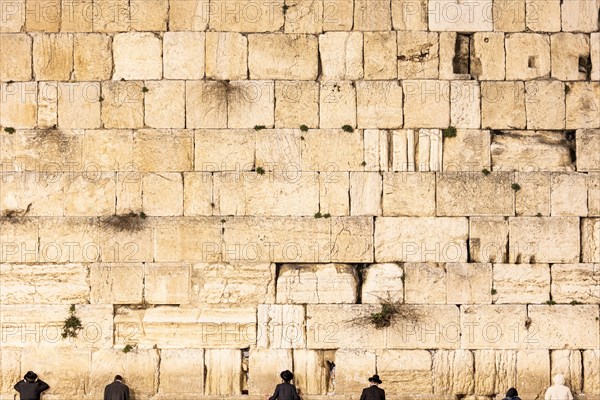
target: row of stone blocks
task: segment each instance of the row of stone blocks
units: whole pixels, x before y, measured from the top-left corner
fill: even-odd
[[[556,217],[469,218],[461,217],[376,217],[337,217],[325,218],[301,217],[151,217],[126,216],[118,220],[83,217],[21,217],[5,218],[1,221],[0,238],[3,262],[30,263],[100,262],[221,262],[242,263],[265,262],[295,263],[346,262],[467,262],[471,259],[484,262],[537,263],[600,263],[600,218]]]
[[[207,129],[298,128],[304,125],[308,128],[339,129],[343,127],[367,129],[435,128],[444,129],[450,126],[467,129],[558,130],[600,127],[600,82],[583,81],[567,83],[556,80],[508,81],[433,80],[341,81],[330,82],[251,80],[246,81],[176,80],[155,81],[19,82],[1,83],[0,125],[8,129],[58,128],[65,130],[113,128],[128,129],[154,128],[159,129]]]
[[[483,0],[472,3],[464,3],[458,0],[317,0],[313,1],[291,0],[272,0],[264,3],[247,0],[83,0],[72,2],[57,0],[7,0],[0,16],[4,22],[2,32],[36,31],[49,32],[112,32],[135,31],[194,31],[213,30],[217,31],[311,33],[346,30],[369,31],[409,30],[418,31],[505,31],[509,32],[530,31],[554,32],[559,31],[589,32],[599,30],[597,17],[600,4],[595,0],[561,1],[557,0]]]
[[[283,264],[276,273],[276,264],[235,264],[117,263],[106,264],[0,264],[0,300],[4,306],[22,304],[78,304],[153,305],[210,305],[255,306],[260,303],[273,304],[376,304],[387,301],[414,304],[600,304],[600,264],[533,264],[435,263],[373,264],[367,267],[348,264]]]
[[[273,79],[311,81],[318,79],[324,81],[414,79],[443,79],[448,80],[474,78],[485,81],[526,80],[551,77],[562,81],[600,80],[600,34],[574,33],[543,34],[539,33],[477,33],[466,36],[452,32],[407,31],[403,32],[331,32],[319,35],[275,34],[243,34],[232,32],[168,32],[161,36],[153,33],[87,34],[50,34],[34,33],[0,34],[0,44],[3,50],[15,56],[0,62],[0,81],[54,81],[153,80],[168,79],[197,80],[201,79],[240,80],[248,79],[259,80]],[[457,48],[463,39],[471,48],[461,52]],[[465,66],[461,68],[456,65],[456,59],[463,59]]]
[[[366,385],[364,381],[376,371],[382,376],[387,396],[396,399],[415,398],[434,399],[473,398],[484,399],[501,398],[508,387],[517,386],[522,398],[529,400],[540,397],[549,385],[551,374],[562,373],[573,392],[582,399],[595,399],[600,391],[600,352],[596,350],[521,350],[517,351],[469,350],[385,350],[381,351],[359,350],[339,350],[335,351],[250,349],[248,358],[244,359],[239,349],[138,349],[126,354],[117,349],[95,350],[66,348],[36,349],[3,348],[0,383],[2,399],[12,399],[12,385],[22,377],[23,373],[34,366],[39,375],[52,386],[46,397],[52,400],[70,398],[93,400],[101,398],[104,385],[110,382],[115,373],[123,374],[136,400],[160,399],[197,400],[239,395],[246,389],[251,396],[238,398],[258,399],[257,395],[271,394],[279,379],[279,371],[294,368],[294,382],[300,391],[310,399],[321,399],[317,395],[336,394],[327,398],[340,399],[355,398]],[[335,362],[335,377],[328,371],[327,361]]]

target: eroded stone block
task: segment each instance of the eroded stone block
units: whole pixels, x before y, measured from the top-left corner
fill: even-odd
[[[316,37],[309,35],[277,34],[258,34],[248,36],[248,66],[251,79],[283,79],[312,80],[317,78],[318,46]]]
[[[346,264],[321,264],[314,265],[288,264],[281,267],[277,282],[277,303],[307,304],[324,303],[355,303],[358,295],[357,291],[358,275],[354,267]]]

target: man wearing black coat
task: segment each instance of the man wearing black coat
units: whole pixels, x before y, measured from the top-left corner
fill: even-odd
[[[120,375],[116,375],[114,381],[110,384],[105,387],[104,396],[104,400],[130,400],[129,387],[122,382],[123,378]]]
[[[371,384],[371,386],[367,388],[363,389],[360,400],[385,400],[385,391],[377,386],[382,383],[378,375],[372,375],[374,376],[368,379]]]
[[[20,395],[20,400],[40,400],[41,393],[49,389],[49,385],[42,381],[38,379],[36,374],[32,371],[28,371],[24,377],[24,379],[15,384],[14,388]]]

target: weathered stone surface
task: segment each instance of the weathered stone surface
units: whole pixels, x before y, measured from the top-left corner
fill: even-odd
[[[383,215],[388,216],[435,216],[435,188],[436,186],[434,173],[383,173],[383,198],[382,203]]]
[[[501,82],[481,82],[481,109],[482,127],[485,129],[524,129],[526,125],[525,90],[523,82],[515,81],[510,81]]]
[[[11,54],[12,58],[4,57],[0,60],[0,80],[4,82],[11,80],[14,81],[27,81],[31,79],[32,75],[32,55],[29,53],[32,45],[32,39],[29,35],[23,34],[0,34],[0,47],[3,53]]]
[[[206,32],[206,74],[207,78],[236,80],[247,78],[248,52],[248,41],[246,37],[241,34],[232,32]],[[185,2],[188,0],[179,0]]]
[[[542,172],[519,172],[515,174],[515,181],[518,182],[521,188],[515,195],[516,215],[521,216],[550,216],[551,174]]]
[[[433,394],[432,356],[430,352],[425,350],[384,350],[377,355],[377,372],[386,378],[386,383],[389,387],[388,392],[394,395],[398,395]]]
[[[591,45],[590,58],[593,60],[598,60],[600,57],[600,33],[591,33],[590,38],[590,47]],[[591,79],[595,81],[600,80],[600,66],[598,63],[592,64]]]
[[[38,82],[38,100],[37,123],[38,128],[49,128],[58,124],[57,106],[58,104],[58,82]]]
[[[204,364],[206,369],[205,390],[205,395],[237,395],[241,394],[240,384],[241,378],[241,354],[240,350],[234,349],[207,349],[205,352],[205,362]],[[222,362],[226,360],[229,362]]]
[[[362,284],[361,301],[363,304],[368,303],[379,303],[387,301],[404,301],[404,273],[402,268],[399,264],[390,263],[386,264],[373,264],[367,269],[363,271]]]
[[[275,385],[282,382],[278,375],[281,371],[291,369],[293,364],[291,350],[279,349],[251,349],[249,357],[249,372],[250,370],[248,385],[249,392],[256,394],[271,394]]]
[[[586,393],[598,393],[600,390],[600,374],[598,373],[600,370],[600,350],[584,350],[583,353],[583,370],[584,374],[583,379],[583,391]]]
[[[24,378],[21,374],[21,349],[13,348],[8,348],[3,346],[2,350],[0,353],[0,391],[4,393],[12,392],[14,384]]]
[[[579,219],[574,217],[556,217],[552,218],[538,217],[509,218],[510,251],[509,258],[511,263],[534,263],[538,262],[561,263],[575,262],[579,260],[580,248]]]
[[[144,265],[135,263],[112,263],[110,264],[91,264],[90,269],[91,299],[91,303],[108,304],[137,304],[142,303],[144,287]]]
[[[355,303],[358,295],[357,291],[358,275],[353,266],[344,264],[306,265],[282,265],[277,281],[277,303],[307,304],[324,303]]]
[[[480,262],[506,262],[508,259],[508,243],[509,225],[507,220],[502,217],[492,217],[486,218],[472,217],[470,220],[470,230],[469,234],[470,244],[469,248],[470,252],[471,261]]]
[[[582,262],[587,262],[600,263],[600,218],[586,218],[582,220],[581,231]]]
[[[397,76],[397,41],[395,32],[364,32],[364,79],[395,79]]]
[[[130,226],[134,228],[123,228],[121,219],[117,217],[116,221],[110,217],[102,218],[99,229],[100,262],[149,262],[153,261],[154,251],[153,233],[155,220],[145,220],[140,221],[141,218],[133,216],[129,221],[127,216],[124,222],[125,227]],[[130,214],[131,210],[125,210],[124,215]]]
[[[309,33],[316,34],[322,32],[324,19],[323,14],[324,5],[322,0],[313,0],[309,1],[297,0],[287,0],[285,6],[288,6],[285,10],[285,22],[284,33]]]
[[[183,178],[184,182],[183,193],[183,213],[187,216],[208,216],[213,214],[213,177],[211,173],[197,172],[190,172],[188,173],[184,173]]]
[[[322,214],[341,215],[349,215],[349,172],[338,172],[328,173],[327,172],[319,174],[319,182],[320,186],[319,190],[320,194],[319,205]]]
[[[526,24],[528,29],[537,32],[557,32],[561,30],[561,4],[559,0],[526,0]]]
[[[517,385],[524,396],[528,395],[530,396],[541,397],[545,392],[550,383],[549,381],[550,373],[550,353],[546,350],[521,350],[517,352]]]
[[[63,348],[59,349],[45,349],[42,351],[34,347],[23,349],[21,356],[21,371],[27,371],[34,370],[46,382],[53,383],[49,390],[44,393],[44,395],[55,395],[59,394],[63,396],[81,397],[85,394],[86,382],[90,373],[91,363],[90,349]],[[110,381],[106,380],[103,385]]]
[[[146,85],[148,91],[145,95],[144,103],[145,107],[145,124],[150,127],[155,128],[184,128],[185,126],[185,83],[184,81],[167,81],[161,81],[147,82]]]
[[[142,178],[142,189],[143,193],[142,206],[144,213],[150,216],[177,216],[183,214],[183,182],[181,173],[147,173]],[[165,190],[171,193],[169,197],[164,196]]]
[[[237,81],[226,84],[227,100],[227,128],[252,128],[259,126],[274,127],[274,81]]]
[[[51,218],[44,218],[39,221],[39,229],[38,233],[39,241],[39,261],[44,262],[93,262],[98,261],[101,255],[99,248],[99,231],[98,226],[95,220],[91,218],[75,218],[77,217],[63,218],[53,217]]]
[[[445,264],[429,263],[404,263],[405,280],[404,297],[406,303],[427,304],[446,304],[446,273]]]
[[[258,324],[257,347],[261,349],[301,349],[306,347],[305,322],[305,308],[301,305],[282,305],[278,304],[272,305],[258,304]]]
[[[389,0],[374,2],[366,0],[356,0],[354,6],[354,29],[361,31],[386,31],[391,29],[391,4]]]
[[[390,151],[393,146],[390,140],[391,136],[389,135],[388,131],[380,129],[371,129],[363,131],[364,147],[364,171],[388,171],[393,160]]]
[[[589,130],[583,129],[577,131],[576,135],[577,153],[577,171],[600,171],[600,130]]]
[[[150,395],[156,393],[158,382],[158,374],[157,374],[160,358],[156,349],[139,349],[126,353],[121,350],[112,349],[92,351],[90,369],[90,374],[85,386],[90,388],[90,393],[99,396],[103,392],[103,388],[107,383],[112,381],[115,374],[120,374],[126,377],[126,382],[130,388],[130,392],[138,396]]]
[[[248,66],[251,79],[284,79],[313,80],[317,78],[318,49],[317,39],[311,35],[268,34],[248,36]]]
[[[513,174],[505,171],[500,173],[493,173],[487,176],[481,173],[467,174],[456,173],[438,174],[436,181],[436,194],[437,216],[466,216],[489,215],[502,215],[509,216],[514,214],[514,193],[511,187],[513,180]]]
[[[162,349],[160,353],[160,381],[158,389],[158,393],[171,395],[176,394],[202,394],[204,391],[204,377],[205,373],[204,360],[204,349]]]
[[[428,29],[427,16],[428,14],[427,1],[423,0],[420,0],[416,2],[412,0],[392,0],[391,6],[392,8],[392,21],[394,30],[400,30],[404,31],[409,30],[415,30],[425,31]]]
[[[446,263],[447,304],[490,304],[492,300],[491,290],[492,288],[492,265],[481,263]]]
[[[232,90],[232,86],[226,83],[209,81],[186,81],[186,88],[185,96],[186,106],[186,126],[189,128],[227,128],[227,118],[228,92]]]
[[[131,23],[132,19],[129,1],[123,0],[93,0],[94,12],[91,16],[86,15],[85,18],[91,18],[92,22],[92,27],[94,32],[123,32],[128,31],[131,27]],[[135,9],[133,19],[135,19]]]
[[[162,47],[160,39],[151,33],[140,33],[132,32],[130,33],[120,33],[115,35],[113,41],[114,71],[113,79],[118,80],[122,78],[127,80],[162,79]]]
[[[320,61],[323,69],[322,78],[327,81],[346,80],[355,80],[363,77],[363,67],[362,63],[363,57],[363,35],[358,32],[329,32],[319,36],[319,45]]]
[[[491,347],[497,349],[522,349],[530,345],[527,340],[527,332],[524,326],[527,316],[527,310],[525,305],[467,305],[461,307],[461,347],[467,349],[485,349]],[[519,334],[514,334],[516,330]]]
[[[275,127],[296,128],[302,125],[305,125],[310,128],[317,128],[319,125],[319,92],[320,88],[318,82],[300,81],[278,81],[275,85],[275,96],[277,100],[275,104]]]
[[[480,87],[478,82],[464,81],[453,81],[450,86],[451,94],[451,126],[459,128],[478,128],[481,126],[480,103]]]
[[[254,131],[248,130],[214,130],[202,129],[195,131],[194,145],[195,157],[194,164],[196,171],[245,171],[254,169],[255,159],[255,146],[256,140]]]
[[[360,128],[384,128],[389,129],[402,127],[403,122],[402,107],[402,98],[403,100],[402,88],[399,81],[362,81],[358,83],[356,90],[357,98],[357,123]]]
[[[551,36],[552,73],[552,77],[563,81],[586,80],[586,72],[579,69],[579,58],[589,56],[590,52],[590,47],[589,36],[582,34],[558,33]]]
[[[562,21],[562,31],[573,31],[590,32],[597,31],[600,26],[597,18],[594,18],[600,10],[600,3],[596,0],[591,0],[587,1],[571,1],[561,2]]]
[[[564,83],[557,81],[534,81],[526,83],[525,87],[526,91],[527,129],[556,129],[565,127],[565,92]],[[548,113],[549,109],[553,110],[550,116]]]
[[[73,73],[75,80],[84,81],[108,80],[112,71],[112,44],[110,36],[103,34],[74,34],[74,45],[73,56],[74,66]]]
[[[505,76],[505,59],[504,34],[499,32],[484,32],[486,33],[478,32],[473,35],[470,59],[471,65],[471,75],[480,80],[504,80]],[[501,4],[506,4],[512,2],[511,0],[494,1],[494,6]]]
[[[330,249],[330,260],[333,262],[351,262],[355,263],[366,262],[373,262],[373,239],[373,227],[374,223],[372,217],[335,217],[331,218],[330,241],[324,250]]]
[[[365,377],[372,376],[376,370],[376,356],[375,352],[366,350],[361,350],[339,349],[335,354],[336,372],[335,370],[336,388],[336,393],[347,394],[360,392],[365,386]]]
[[[431,80],[413,81],[408,80],[403,82],[404,101],[405,101],[404,109],[405,117],[404,127],[409,128],[447,128],[450,123],[450,86],[448,81],[435,81]]]
[[[34,75],[37,80],[52,80],[65,81],[69,80],[73,67],[73,34],[68,34],[59,33],[57,34],[36,34],[33,38],[33,69]]]
[[[403,79],[438,79],[439,51],[439,43],[438,34],[430,32],[410,31],[399,31],[397,41],[398,41],[397,54],[398,63],[397,70],[398,78]],[[411,6],[414,6],[414,2]]]
[[[566,129],[592,128],[596,128],[600,127],[600,100],[597,99],[600,97],[600,82],[574,82],[569,84],[569,90],[566,96]]]
[[[12,221],[5,219],[0,219],[0,262],[20,263],[27,262],[39,262],[41,258],[38,252],[40,247],[38,240],[39,236],[38,231],[38,223],[37,219],[27,218],[18,220],[16,225]]]
[[[551,371],[550,376],[554,376],[557,374],[563,374],[565,381],[565,385],[571,388],[572,392],[577,393],[581,393],[583,384],[583,367],[582,352],[578,350],[555,350],[550,353],[551,359]]]
[[[332,82],[321,84],[320,91],[320,128],[330,128],[339,129],[343,126],[348,125],[355,127],[357,122],[356,115],[356,91],[354,82],[345,81],[341,81],[336,83]]]
[[[530,305],[528,308],[528,315],[536,331],[535,337],[528,341],[528,347],[538,349],[593,349],[597,347],[599,334],[598,317],[598,305],[579,305],[575,306],[567,305]]]
[[[546,35],[530,33],[515,33],[513,34],[508,34],[505,41],[507,66],[506,64],[506,79],[511,80],[515,80],[519,79],[524,80],[546,77],[550,75],[551,66],[550,51],[550,38]]]
[[[516,303],[539,304],[544,303],[548,301],[550,296],[550,267],[546,264],[493,264],[493,300],[495,304],[518,304]],[[554,277],[551,278],[554,286]]]
[[[58,126],[61,128],[80,128],[93,129],[100,128],[102,124],[101,117],[100,86],[100,82],[79,82],[75,83],[59,83],[58,88],[59,92],[58,103]]]
[[[249,175],[243,175],[249,181],[263,182],[267,180],[271,182],[284,182],[290,185],[305,184],[312,185],[317,177],[311,172],[302,172],[301,165],[302,152],[301,147],[302,138],[299,130],[295,129],[277,129],[275,130],[263,130],[256,132],[256,155],[254,156],[256,167],[261,167],[266,171],[275,171],[276,173],[263,176],[263,179]]]
[[[440,218],[424,217],[418,218],[396,217],[384,217],[377,220],[375,226],[375,257],[378,262],[396,261],[419,262],[466,262],[468,257],[466,242],[468,235],[468,224],[466,218]]]
[[[336,354],[332,351],[307,350],[303,349],[294,349],[293,353],[294,371],[294,382],[297,388],[303,395],[308,394],[312,394],[321,395],[333,392],[334,387],[329,387],[331,386],[329,378],[330,374],[327,362],[334,362]]]
[[[36,110],[37,106],[37,95],[36,84],[33,82],[17,82],[13,83],[4,83],[0,84],[0,124],[6,127],[19,128],[33,128],[36,126],[37,118]]]
[[[494,31],[512,32],[525,31],[526,13],[526,0],[502,0],[500,1],[494,1],[493,7],[494,25]]]
[[[596,304],[600,302],[600,264],[554,264],[552,267],[552,299],[559,303],[579,302],[582,303],[594,303]]]
[[[165,0],[130,0],[129,4],[131,19],[131,30],[138,31],[163,31],[167,30],[167,16],[169,5],[169,1]]]
[[[204,76],[205,52],[205,34],[201,32],[166,32],[163,37],[164,78],[169,79],[202,79]]]
[[[209,0],[171,0],[169,3],[169,29],[172,31],[204,31],[207,27],[209,19],[209,14],[207,13],[209,5]]]
[[[190,264],[145,264],[144,269],[144,298],[147,303],[152,304],[184,304],[189,303],[190,296],[191,276]]]
[[[379,173],[371,172],[350,172],[350,215],[381,215],[382,178]]]
[[[305,139],[302,143],[302,170],[317,171],[359,171],[363,170],[361,164],[364,159],[363,156],[364,143],[362,134],[357,131],[350,133],[343,133],[343,136],[340,131],[331,129],[333,130],[312,130],[303,134]],[[336,153],[340,156],[333,161],[330,155]]]
[[[210,0],[210,6],[215,11],[210,15],[209,22],[209,29],[217,31],[254,32],[275,32],[280,30],[284,25],[284,15],[283,10],[284,0],[275,0],[272,2],[257,4],[250,0]]]
[[[586,181],[587,181],[588,203],[588,215],[593,216],[600,217],[600,174],[596,173],[592,173],[588,175]]]
[[[587,178],[587,175],[574,173],[564,174],[554,173],[551,177],[551,216],[588,216]]]
[[[102,95],[104,99],[102,103],[102,121],[105,128],[116,128],[120,129],[127,128],[142,128],[144,125],[144,95],[142,91],[143,86],[142,82],[129,81],[125,82],[115,81],[102,82]]]
[[[491,153],[492,159],[492,166],[493,170],[537,171],[573,171],[574,167],[571,155],[572,143],[568,136],[557,132],[545,131],[515,131],[511,132],[501,131],[495,131],[492,137]]]
[[[472,352],[467,350],[455,350],[451,351],[443,350],[438,350],[433,355],[432,375],[433,377],[433,390],[435,394],[443,395],[452,394],[462,394],[473,393],[475,384],[474,377],[475,360]]]
[[[516,370],[517,352],[510,350],[474,350],[475,368],[475,388],[474,392],[479,395],[492,395],[504,392],[506,387],[514,387],[516,384]]]
[[[164,219],[161,224],[157,224],[154,237],[155,243],[155,249],[154,258],[156,262],[200,261],[203,262],[210,262],[219,261],[221,257],[221,223],[218,218],[202,217],[190,217],[182,218],[173,217]]]
[[[477,173],[485,169],[490,169],[490,147],[491,145],[490,132],[485,130],[457,129],[457,136],[453,138],[447,138],[444,140],[443,161],[443,172],[464,171],[468,171]]]
[[[192,170],[193,160],[193,135],[191,131],[181,130],[167,130],[141,129],[134,132],[134,163],[137,170],[153,172],[151,171],[170,172],[187,171]]]
[[[492,0],[481,1],[471,5],[464,4],[458,0],[430,0],[428,4],[428,13],[429,29],[433,31],[489,31],[493,30],[492,5]]]

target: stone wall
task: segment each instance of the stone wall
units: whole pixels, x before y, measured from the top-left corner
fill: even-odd
[[[297,387],[310,399],[329,394],[341,399],[356,398],[369,375],[380,373],[389,396],[398,399],[492,399],[516,385],[525,400],[540,398],[555,373],[563,373],[574,393],[585,399],[600,399],[600,63],[599,0],[0,0],[0,399],[13,399],[12,385],[30,368],[51,385],[46,399],[98,399],[114,374],[122,373],[137,399],[193,399],[248,395],[254,399],[271,392],[282,369],[294,369]],[[382,310],[381,302],[395,302],[400,313],[390,326],[379,330],[368,319]],[[60,338],[71,304],[84,326],[77,338]],[[336,362],[334,377],[327,362]]]

